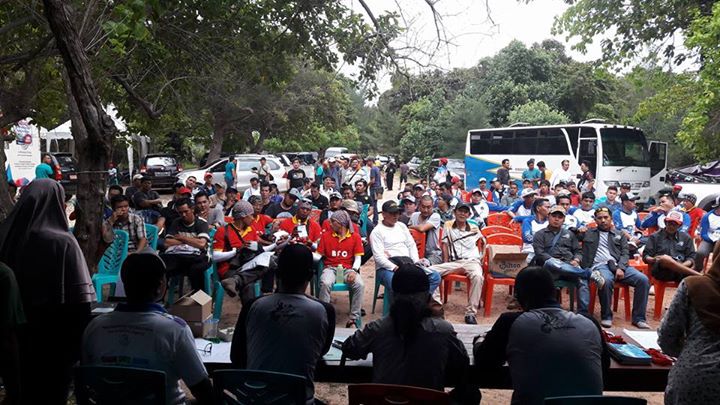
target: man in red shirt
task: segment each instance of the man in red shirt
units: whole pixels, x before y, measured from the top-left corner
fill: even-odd
[[[267,226],[273,222],[273,219],[267,215],[261,213],[264,206],[263,201],[261,196],[253,195],[247,200],[253,207],[254,211],[252,224],[250,225],[259,238],[259,242],[265,246],[271,243],[259,237],[266,233]]]
[[[330,293],[333,286],[339,278],[350,287],[350,304],[351,308],[350,315],[345,327],[357,327],[361,319],[361,310],[364,291],[364,284],[360,276],[359,271],[364,250],[359,233],[353,230],[350,216],[346,211],[338,210],[333,213],[329,220],[332,231],[322,233],[317,253],[324,258],[324,268],[322,272],[319,295],[319,300],[330,303]]]
[[[230,297],[234,297],[239,293],[243,303],[255,298],[253,284],[263,278],[263,291],[272,291],[272,277],[267,275],[271,273],[269,262],[268,257],[276,247],[275,243],[263,247],[258,243],[259,237],[252,227],[254,208],[249,202],[241,200],[236,203],[231,212],[233,219],[232,223],[219,228],[215,233],[213,248],[213,259],[216,263],[218,274],[222,280],[222,286]]]
[[[309,218],[312,208],[312,204],[309,199],[303,198],[299,202],[295,216],[283,220],[280,224],[280,229],[288,233],[297,242],[305,243],[314,250],[317,248],[317,242],[319,241],[322,231],[320,225],[316,222]]]
[[[695,206],[697,198],[696,194],[686,193],[681,196],[681,204],[682,208],[689,216],[691,220],[691,224],[688,230],[688,234],[693,238],[695,238],[697,229],[703,217],[706,213],[702,208]]]

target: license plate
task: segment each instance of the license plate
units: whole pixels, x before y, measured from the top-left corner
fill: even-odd
[[[170,172],[154,172],[155,176],[160,177],[166,177],[170,176]]]
[[[75,174],[70,174],[69,177],[70,180],[77,180],[77,175]]]

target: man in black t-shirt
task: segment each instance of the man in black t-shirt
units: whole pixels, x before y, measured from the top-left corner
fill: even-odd
[[[367,214],[368,218],[373,218],[373,214],[375,209],[375,201],[373,197],[367,192],[367,182],[363,179],[362,179],[355,182],[355,192],[354,199],[361,207],[364,205],[369,205],[368,213]]]
[[[299,190],[303,188],[303,180],[306,176],[305,172],[300,168],[300,159],[294,159],[292,163],[292,169],[287,172],[287,178],[289,182],[289,188],[295,188]]]
[[[310,194],[310,198],[312,205],[318,209],[323,210],[327,208],[329,202],[327,197],[323,196],[320,192],[320,184],[313,182],[311,185]]]
[[[165,242],[166,250],[161,256],[166,264],[168,276],[175,276],[182,275],[188,277],[193,290],[203,289],[204,285],[204,273],[210,264],[207,249],[209,241],[209,226],[203,219],[195,216],[191,199],[183,199],[175,202],[175,208],[180,217],[174,220],[167,228]]]

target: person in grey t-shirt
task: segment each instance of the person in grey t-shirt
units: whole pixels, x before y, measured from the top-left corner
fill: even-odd
[[[335,328],[335,311],[331,304],[321,302],[304,294],[313,275],[313,260],[311,251],[306,246],[299,244],[285,246],[279,257],[277,273],[278,283],[277,293],[261,297],[249,302],[243,306],[235,328],[230,357],[234,368],[270,371],[300,375],[307,379],[306,396],[308,404],[314,404],[314,377],[315,367],[322,356],[330,350]]]
[[[439,234],[441,226],[441,218],[439,214],[433,212],[433,199],[429,196],[425,196],[421,198],[419,205],[419,211],[412,214],[408,223],[408,228],[413,229],[426,234],[425,254],[425,258],[429,260],[431,264],[438,264],[442,263],[442,253],[439,242]]]

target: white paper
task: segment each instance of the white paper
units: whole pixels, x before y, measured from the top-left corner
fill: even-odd
[[[231,363],[230,358],[230,353],[231,343],[227,342],[213,343],[205,339],[199,338],[195,338],[195,344],[198,354],[203,362],[204,363]],[[206,353],[203,351],[208,344],[212,345],[211,353]]]
[[[624,334],[633,340],[644,349],[654,349],[661,350],[657,342],[658,338],[657,331],[640,331],[623,329]]]
[[[98,307],[94,309],[91,312],[96,314],[109,313],[114,311],[114,308],[112,307]]]

